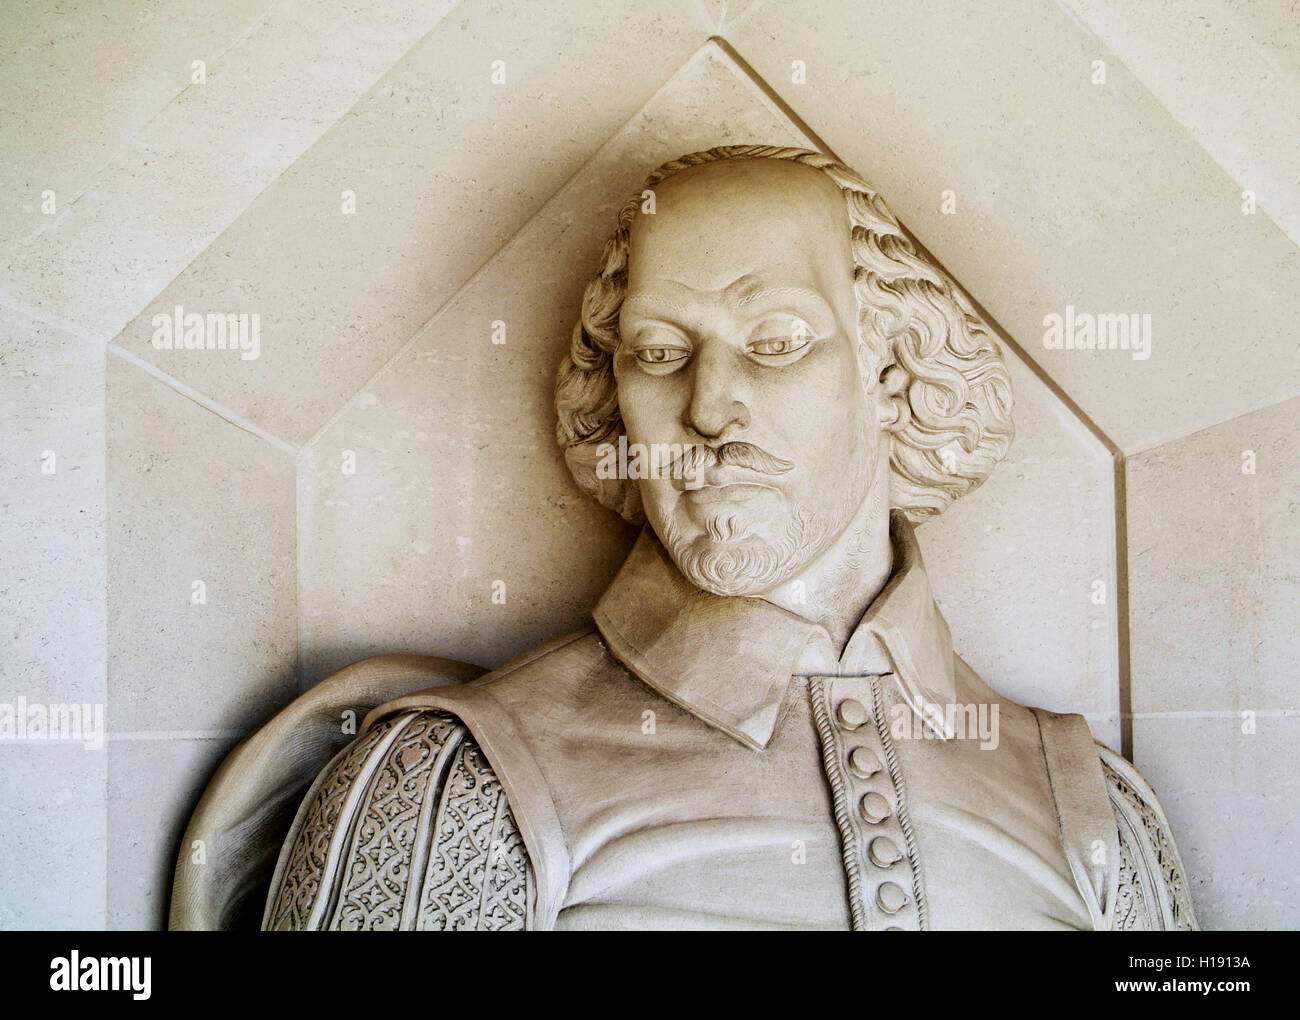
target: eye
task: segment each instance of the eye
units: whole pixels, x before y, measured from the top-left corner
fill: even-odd
[[[783,338],[758,341],[750,346],[750,352],[760,355],[785,355],[799,351],[810,345],[811,341],[787,339]]]
[[[645,363],[656,364],[667,363],[683,359],[688,353],[682,349],[678,348],[658,347],[660,348],[643,348],[636,351],[637,358]]]
[[[747,352],[761,363],[780,365],[790,364],[800,359],[818,338],[809,325],[800,319],[792,318],[769,326],[759,331],[760,339],[751,342],[747,347]]]
[[[646,346],[635,349],[633,353],[643,369],[652,374],[665,374],[674,370],[690,356],[690,351],[686,348],[674,346]]]

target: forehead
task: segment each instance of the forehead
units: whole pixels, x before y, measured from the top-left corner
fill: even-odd
[[[630,234],[628,289],[631,294],[665,285],[683,285],[699,291],[722,291],[739,278],[750,277],[774,286],[806,286],[826,290],[853,278],[849,220],[840,190],[823,172],[790,161],[760,158],[718,161],[681,172],[655,186],[655,213],[639,213]]]

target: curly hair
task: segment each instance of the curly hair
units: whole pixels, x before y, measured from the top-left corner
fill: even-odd
[[[890,432],[891,502],[915,521],[941,512],[955,499],[977,487],[1005,455],[1013,437],[1011,383],[1000,353],[966,295],[934,265],[918,254],[879,195],[854,170],[821,153],[800,148],[748,145],[719,147],[683,156],[652,171],[643,187],[648,190],[684,169],[720,160],[754,158],[786,159],[824,172],[841,190],[849,214],[858,313],[858,351],[865,382],[883,365],[882,383],[895,397],[896,418],[885,426]],[[639,192],[623,205],[596,276],[588,283],[569,349],[558,370],[556,384],[557,440],[580,489],[634,524],[645,518],[635,480],[600,477],[596,470],[602,444],[616,443],[624,430],[611,360],[619,344],[619,312],[626,293],[630,231],[643,199]]]

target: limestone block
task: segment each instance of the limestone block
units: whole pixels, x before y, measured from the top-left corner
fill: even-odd
[[[295,690],[296,639],[294,463],[290,455],[173,390],[112,351],[108,363],[108,719],[114,733],[142,731],[228,731],[257,724],[286,702]]]

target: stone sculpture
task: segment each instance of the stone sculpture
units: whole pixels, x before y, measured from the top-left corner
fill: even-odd
[[[308,763],[324,744],[303,751],[305,705],[292,706],[223,767],[190,827],[238,851],[219,877],[200,874],[181,852],[172,926],[219,926],[279,849],[261,922],[273,929],[460,929],[804,927],[874,930],[1004,928],[1186,929],[1196,927],[1184,870],[1156,796],[1128,761],[1094,741],[1082,717],[1025,708],[998,695],[959,658],[931,593],[912,529],[984,480],[1012,441],[1011,385],[997,347],[967,298],[911,245],[881,199],[854,171],[815,151],[747,145],[691,154],[657,169],[621,212],[557,377],[558,440],[579,487],[644,530],[588,627],[469,682],[441,660],[369,660],[303,697],[319,707],[364,687],[378,706],[305,792],[281,848],[274,815],[291,809],[309,769],[298,765],[299,786],[276,780],[275,753]]]

